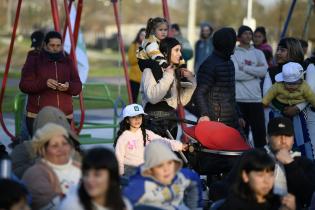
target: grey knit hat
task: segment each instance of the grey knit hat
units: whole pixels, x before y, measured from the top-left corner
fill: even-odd
[[[182,161],[176,156],[174,152],[172,152],[169,146],[161,140],[157,139],[156,139],[146,146],[144,154],[144,163],[141,167],[141,174],[145,176],[149,175],[147,174],[148,170],[166,161],[173,160],[177,163],[177,172],[182,166]]]
[[[42,108],[34,121],[33,129],[33,133],[35,134],[37,130],[41,128],[48,123],[54,123],[59,125],[65,128],[69,134],[70,137],[73,141],[74,145],[79,144],[79,138],[71,128],[71,127],[64,113],[60,110],[54,107],[50,106],[45,106],[47,107]]]
[[[69,135],[66,129],[60,125],[58,125],[54,123],[47,123],[46,125],[41,128],[37,130],[32,139],[32,145],[33,149],[36,154],[40,154],[45,144],[49,142],[52,137],[59,135],[65,136],[68,140]]]

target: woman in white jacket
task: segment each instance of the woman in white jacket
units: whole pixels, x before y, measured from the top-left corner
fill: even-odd
[[[142,96],[142,103],[147,114],[155,120],[148,120],[148,128],[158,134],[164,137],[167,137],[165,130],[165,128],[169,129],[174,138],[176,138],[177,132],[177,123],[168,119],[176,117],[176,113],[175,111],[180,103],[184,105],[188,103],[196,87],[196,81],[190,70],[184,68],[178,69],[178,65],[181,58],[181,44],[174,38],[164,38],[160,44],[160,50],[167,59],[170,65],[165,69],[157,67],[161,69],[155,69],[145,68],[142,75],[140,91]],[[193,84],[187,87],[180,86],[180,77],[185,77]]]

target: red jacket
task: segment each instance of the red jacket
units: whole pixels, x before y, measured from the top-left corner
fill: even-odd
[[[72,96],[78,95],[81,92],[82,86],[79,76],[72,61],[69,56],[65,56],[61,59],[57,61],[53,61],[49,59],[47,54],[42,50],[37,56],[30,56],[27,60],[23,67],[22,72],[21,80],[19,86],[21,91],[28,94],[27,111],[28,112],[36,114],[45,106],[53,106],[58,108],[63,111],[65,115],[69,115],[73,113]],[[48,79],[54,79],[61,83],[69,82],[69,89],[64,92],[52,89],[48,87],[46,83]]]

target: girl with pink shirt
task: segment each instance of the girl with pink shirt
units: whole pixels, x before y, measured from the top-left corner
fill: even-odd
[[[119,165],[119,169],[120,175],[130,176],[134,172],[136,167],[140,165],[144,162],[144,152],[145,146],[153,140],[159,140],[164,142],[169,145],[171,149],[175,151],[179,151],[186,150],[188,146],[187,145],[175,140],[171,140],[160,136],[149,130],[145,129],[143,122],[144,116],[145,114],[141,105],[135,104],[129,104],[123,111],[123,119],[120,124],[120,129],[117,134],[117,137],[114,143],[116,157],[117,157]]]

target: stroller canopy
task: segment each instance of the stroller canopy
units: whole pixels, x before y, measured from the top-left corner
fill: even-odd
[[[213,121],[202,121],[195,126],[195,131],[194,133],[196,138],[202,145],[208,149],[214,150],[237,151],[242,151],[250,149],[250,146],[245,142],[244,138],[240,135],[239,131],[222,123]]]

